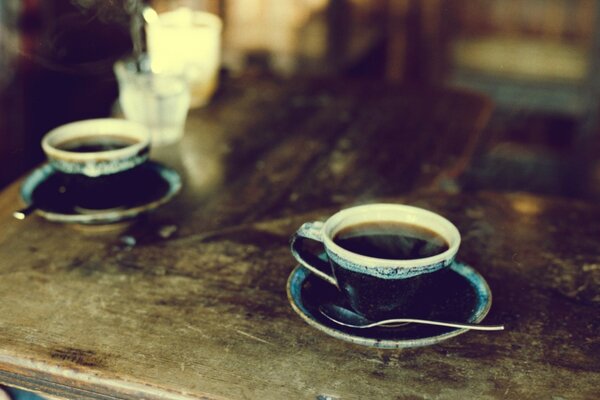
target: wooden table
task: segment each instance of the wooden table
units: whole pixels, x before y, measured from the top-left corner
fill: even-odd
[[[0,195],[0,382],[63,397],[97,399],[132,398],[169,399],[314,399],[330,396],[341,399],[502,398],[589,399],[598,397],[600,272],[598,245],[600,208],[594,205],[531,196],[490,193],[454,194],[452,180],[464,167],[490,111],[490,103],[476,95],[448,90],[385,87],[379,84],[336,82],[267,82],[235,81],[227,83],[211,107],[191,113],[182,144],[157,150],[152,155],[182,172],[184,191],[175,200],[132,225],[100,229],[55,224],[36,217],[17,222],[9,214],[19,206],[18,181]],[[384,199],[413,204],[441,212],[456,223],[464,236],[459,258],[481,271],[493,289],[494,303],[486,322],[507,324],[507,330],[500,333],[468,333],[434,346],[408,350],[379,350],[339,341],[308,326],[293,312],[286,298],[285,284],[295,264],[288,250],[288,238],[303,221],[321,218],[344,206]]]

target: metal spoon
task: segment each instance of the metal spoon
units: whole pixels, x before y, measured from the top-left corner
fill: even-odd
[[[482,325],[478,324],[437,321],[409,318],[400,318],[377,321],[373,321],[366,318],[349,309],[330,303],[319,306],[319,311],[326,317],[337,324],[358,329],[378,327],[396,327],[400,324],[413,323],[442,326],[455,328],[488,331],[496,331],[505,329],[503,325]]]

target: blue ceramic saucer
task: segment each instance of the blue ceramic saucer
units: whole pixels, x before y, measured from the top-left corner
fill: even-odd
[[[105,199],[99,198],[95,192],[93,198],[86,195],[85,190],[80,190],[68,174],[57,172],[51,165],[46,164],[34,170],[23,182],[21,189],[21,197],[26,205],[35,204],[37,214],[48,220],[56,222],[84,224],[106,224],[124,221],[135,217],[144,212],[152,210],[169,201],[180,191],[182,185],[180,176],[176,171],[158,163],[149,161],[138,167],[134,174],[129,181],[113,190],[107,191]]]
[[[362,345],[385,349],[408,348],[432,345],[466,332],[468,330],[416,324],[410,324],[396,328],[353,329],[341,326],[329,320],[318,311],[319,305],[331,302],[348,307],[342,295],[336,288],[320,279],[303,267],[297,266],[292,272],[288,280],[287,287],[288,298],[294,311],[308,324],[327,334],[340,339]],[[407,317],[427,319],[477,323],[482,321],[491,307],[492,294],[484,278],[470,266],[456,262],[450,267],[433,275],[431,281],[426,288],[419,291],[415,296],[414,303],[419,305]]]

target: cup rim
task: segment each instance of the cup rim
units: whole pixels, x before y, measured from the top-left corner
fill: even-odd
[[[442,263],[446,264],[453,260],[461,243],[461,236],[457,227],[446,218],[432,211],[419,207],[401,204],[389,203],[373,203],[346,208],[337,212],[327,219],[322,229],[322,238],[326,250],[331,251],[342,258],[366,267],[382,268],[412,268],[425,267]],[[397,221],[408,222],[433,230],[448,241],[449,248],[443,252],[429,257],[410,259],[386,259],[367,256],[350,251],[338,245],[333,241],[333,237],[340,229],[335,230],[345,218],[352,214],[375,212],[373,210],[402,212],[415,218],[419,216],[434,220],[439,223],[438,228],[409,219],[393,219]],[[391,220],[380,217],[372,220]],[[440,232],[439,226],[443,226],[444,232]]]
[[[71,122],[54,128],[44,135],[41,144],[43,150],[48,157],[58,159],[74,162],[83,162],[96,160],[101,157],[103,160],[120,159],[129,157],[140,153],[146,148],[150,146],[151,137],[148,128],[144,125],[136,122],[123,119],[111,118],[99,118]],[[55,141],[60,138],[64,140],[79,137],[98,135],[117,135],[121,136],[132,137],[139,141],[126,147],[119,149],[94,152],[74,152],[57,148]]]
[[[185,7],[180,7],[160,13],[157,25],[161,28],[188,29],[190,28],[195,29],[200,25],[204,25],[219,34],[221,33],[223,24],[221,17],[211,12],[202,10],[195,10]],[[173,19],[181,18],[180,13],[186,13],[187,23],[189,24],[181,24],[178,20],[173,21]]]

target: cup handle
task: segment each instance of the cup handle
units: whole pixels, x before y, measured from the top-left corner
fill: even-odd
[[[325,272],[331,268],[328,262],[322,259],[317,255],[311,254],[303,249],[299,245],[299,239],[311,239],[322,243],[322,229],[325,223],[318,221],[313,222],[308,222],[303,224],[292,237],[290,241],[290,246],[292,254],[297,261],[304,267],[308,269],[320,278],[333,285],[338,287],[337,280],[331,275]]]

